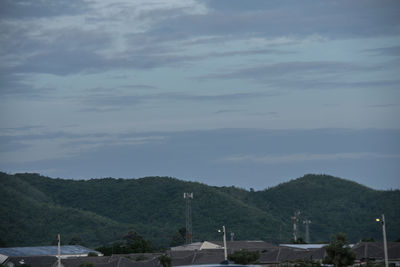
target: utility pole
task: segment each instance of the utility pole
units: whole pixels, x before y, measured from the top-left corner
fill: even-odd
[[[300,215],[300,211],[297,211],[293,214],[295,215],[291,217],[293,221],[293,237],[295,243],[297,240],[297,224],[298,216]]]
[[[224,260],[226,263],[228,259],[227,258],[227,248],[226,237],[226,233],[225,226],[222,226],[223,237],[224,251]],[[218,230],[218,232],[221,232],[221,230]]]
[[[185,243],[187,244],[191,244],[192,242],[192,224],[191,205],[191,201],[193,198],[193,192],[189,193],[184,193],[184,198],[186,201],[186,234]]]
[[[58,267],[61,267],[61,245],[60,234],[58,234],[58,258],[57,263]]]
[[[311,220],[309,220],[307,219],[303,221],[303,225],[304,223],[306,227],[305,240],[306,243],[310,243],[309,228],[310,223],[311,225]]]
[[[385,221],[385,217],[383,213],[381,219],[377,218],[376,220],[377,222],[381,222],[382,226],[383,238],[384,251],[385,263],[385,267],[388,267],[388,258],[387,245],[386,232]]]

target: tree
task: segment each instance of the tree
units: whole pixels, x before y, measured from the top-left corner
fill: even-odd
[[[183,227],[181,228],[173,234],[172,239],[170,243],[170,247],[172,247],[182,245],[185,243],[186,229],[186,227]]]
[[[161,263],[163,267],[171,267],[171,261],[172,263],[171,257],[166,254],[164,254],[160,256],[159,255],[158,259],[160,263]]]
[[[260,256],[260,252],[257,251],[251,252],[245,249],[243,249],[239,251],[235,251],[233,254],[229,254],[228,256],[228,260],[232,261],[237,264],[247,265],[245,264],[247,264],[256,262],[259,258]]]
[[[141,237],[137,232],[133,231],[129,231],[123,238],[125,240],[125,244],[126,248],[130,251],[127,253],[140,253],[153,252],[154,250],[152,244]]]
[[[354,253],[349,246],[346,237],[346,235],[341,233],[331,236],[331,240],[329,245],[325,246],[325,248],[327,255],[324,260],[324,263],[330,264],[334,264],[337,267],[348,266],[353,264],[355,259],[355,255]]]

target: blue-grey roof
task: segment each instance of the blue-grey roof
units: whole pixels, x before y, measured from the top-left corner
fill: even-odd
[[[8,256],[37,256],[58,255],[58,246],[41,246],[39,247],[18,247],[0,248],[0,254]],[[87,254],[90,252],[97,252],[90,249],[82,246],[76,245],[67,245],[65,246],[61,246],[61,255],[76,255]]]

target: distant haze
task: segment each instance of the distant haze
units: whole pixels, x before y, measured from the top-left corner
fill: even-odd
[[[325,173],[353,180],[377,189],[400,188],[400,78],[400,2],[396,0],[313,1],[215,0],[99,0],[17,1],[5,0],[0,2],[0,170],[7,172],[36,172],[53,177],[67,178],[169,176],[216,185],[235,185],[240,187],[261,189],[310,173]]]
[[[1,169],[18,171],[31,170],[53,177],[70,178],[98,178],[102,177],[129,178],[158,175],[176,177],[181,179],[198,181],[211,185],[233,185],[245,188],[263,189],[291,179],[299,177],[306,173],[325,173],[353,180],[376,189],[400,188],[398,176],[400,169],[400,130],[348,130],[340,129],[294,130],[230,129],[215,130],[145,133],[86,135],[69,135],[65,133],[53,133],[46,135],[30,136],[31,140],[45,143],[54,140],[64,140],[63,149],[42,153],[39,146],[36,151],[26,149],[26,155],[10,151],[7,155],[15,155],[15,158],[2,158]],[[19,142],[15,137],[14,142]]]

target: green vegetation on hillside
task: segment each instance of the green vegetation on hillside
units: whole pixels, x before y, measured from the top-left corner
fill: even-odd
[[[300,221],[307,218],[313,221],[310,227],[311,241],[327,241],[332,233],[345,232],[352,243],[368,236],[380,241],[381,237],[380,228],[373,219],[384,212],[387,219],[388,240],[394,240],[400,237],[400,191],[376,191],[349,181],[324,175],[308,175],[263,191],[249,191],[233,187],[214,187],[195,182],[188,182],[166,177],[150,177],[138,179],[117,179],[109,178],[80,181],[74,180],[53,179],[35,174],[20,174],[10,175],[0,172],[0,219],[1,223],[0,235],[6,246],[49,245],[57,234],[61,233],[63,243],[76,242],[87,246],[96,247],[102,246],[109,247],[114,243],[123,242],[122,237],[129,231],[133,230],[156,247],[166,247],[170,244],[180,242],[179,232],[185,224],[183,192],[194,192],[192,204],[194,241],[220,239],[216,229],[225,224],[228,232],[234,232],[236,240],[257,239],[280,242],[291,242],[291,217],[294,211],[301,210]],[[303,224],[299,224],[299,236],[304,236]]]

